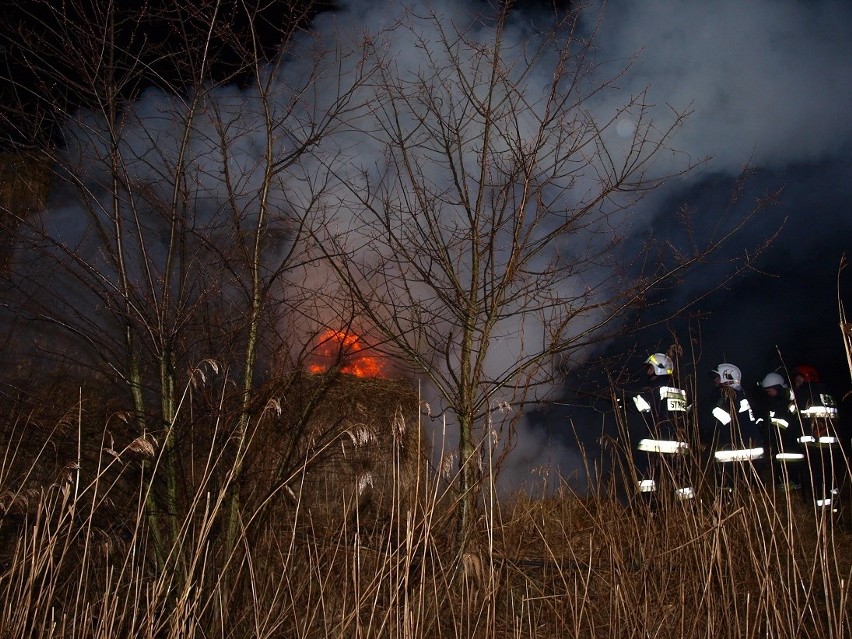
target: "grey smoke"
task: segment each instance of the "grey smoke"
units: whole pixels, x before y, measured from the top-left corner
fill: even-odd
[[[673,230],[672,218],[681,204],[688,204],[699,214],[696,233],[711,233],[745,164],[758,170],[748,181],[741,208],[765,193],[782,188],[780,203],[730,249],[728,256],[750,250],[785,224],[781,233],[751,274],[702,302],[702,354],[709,365],[731,357],[740,363],[748,380],[755,381],[779,364],[779,349],[788,367],[805,360],[822,368],[841,394],[849,385],[836,319],[836,269],[852,235],[849,201],[852,197],[852,123],[847,106],[852,103],[852,4],[836,1],[801,2],[794,0],[746,2],[642,1],[619,0],[596,4],[588,9],[587,30],[595,28],[598,9],[605,12],[597,38],[599,63],[634,61],[619,85],[628,93],[646,93],[662,118],[672,109],[693,112],[671,146],[701,165],[686,175],[665,185],[633,210],[636,231],[653,230],[659,241],[684,239]],[[549,429],[554,441],[573,440],[568,415],[582,420],[587,444],[600,432],[600,414],[568,408],[551,413]],[[704,267],[661,303],[660,316],[673,311],[712,285],[725,269]],[[639,336],[639,351],[670,342],[669,328],[675,328],[684,339],[691,324],[685,318]],[[598,111],[614,112],[618,103],[600,102]],[[631,338],[612,347],[629,349],[638,338]],[[632,124],[627,117],[618,126],[627,132]],[[704,378],[700,370],[695,372],[699,390]],[[848,274],[842,292],[851,293]]]
[[[649,216],[664,223],[681,198],[699,209],[708,230],[725,202],[725,189],[746,163],[757,169],[745,195],[752,197],[782,187],[781,204],[739,244],[742,250],[771,234],[787,218],[784,230],[760,264],[772,276],[743,283],[743,295],[735,292],[717,301],[716,334],[735,324],[737,331],[726,331],[728,338],[747,342],[738,350],[759,349],[759,355],[743,352],[741,356],[765,367],[771,345],[795,339],[786,333],[834,330],[836,269],[851,232],[848,209],[852,121],[847,114],[852,98],[852,4],[840,1],[761,0],[746,3],[731,1],[708,3],[690,0],[671,2],[657,0],[648,2],[608,2],[599,42],[601,59],[622,59],[641,49],[641,53],[623,87],[630,92],[648,86],[649,98],[660,107],[691,108],[693,113],[673,144],[694,159],[709,158],[699,169],[659,192]],[[757,298],[744,292],[749,288],[765,294]],[[760,316],[761,320],[746,321],[745,316]]]
[[[695,158],[712,157],[705,170],[735,172],[749,158],[757,165],[776,169],[792,163],[816,161],[847,151],[852,127],[846,111],[852,97],[852,40],[849,28],[852,23],[852,5],[835,1],[761,0],[745,3],[728,0],[711,3],[689,0],[674,2],[655,0],[648,2],[608,2],[599,42],[601,59],[626,59],[637,51],[642,51],[623,86],[626,91],[637,91],[648,85],[650,99],[662,109],[666,104],[681,109],[691,106],[695,112],[677,138],[676,147]]]
[[[722,182],[737,175],[746,162],[766,170],[759,186],[789,182],[788,168],[831,162],[849,155],[852,125],[847,113],[852,97],[852,8],[847,3],[832,1],[803,2],[758,0],[753,2],[643,1],[618,0],[585,8],[584,26],[591,31],[601,10],[605,12],[597,38],[597,58],[606,72],[634,60],[618,84],[620,90],[589,103],[597,120],[604,121],[616,115],[627,98],[646,91],[661,126],[676,112],[689,110],[693,113],[671,144],[672,152],[654,169],[661,175],[694,160],[702,162],[693,172],[668,183],[630,211],[629,223],[640,238],[669,218],[681,198],[694,197],[696,206],[708,203],[700,189],[711,177]],[[168,173],[183,107],[182,97],[150,90],[131,109],[134,117],[124,136],[128,156],[143,160],[128,167],[160,189],[169,187],[161,178]],[[234,166],[243,176],[239,197],[246,198],[248,212],[263,153],[262,132],[256,128],[259,101],[252,91],[228,87],[215,91],[208,106],[233,116]],[[553,477],[557,469],[567,473],[579,466],[576,454],[559,438],[523,424],[503,479],[508,486],[539,485],[542,476]],[[405,17],[402,3],[366,0],[345,3],[341,12],[323,14],[315,21],[313,38],[304,47],[318,44],[333,52],[336,41],[355,42],[366,33],[377,34]],[[300,174],[284,173],[274,198],[283,212],[306,208],[311,195],[302,178],[333,156],[352,162],[352,169],[381,166],[383,150],[354,133],[338,133],[330,146],[316,149],[317,165],[306,162]],[[198,119],[197,137],[191,148],[192,174],[198,185],[199,223],[214,230],[225,194],[217,177],[221,171],[209,114]],[[100,125],[81,114],[76,133],[69,138],[83,141],[73,151],[95,185],[102,178],[93,159],[104,156]],[[409,41],[387,38],[385,48],[403,73],[420,67],[422,51]],[[432,2],[430,7],[455,24],[468,24],[485,3],[467,3]],[[518,13],[508,37],[526,38],[549,17]],[[72,243],[89,237],[83,228],[74,229],[74,221],[84,219],[67,208],[56,231]],[[327,59],[329,72],[313,95],[320,107],[332,100],[336,90],[333,56]],[[309,125],[308,114],[295,112],[286,123],[293,145]],[[627,140],[637,124],[625,113],[612,131],[611,141]],[[287,61],[280,74],[305,75],[311,56]],[[790,216],[808,214],[827,227],[832,214],[815,207],[804,211],[791,207]],[[507,331],[505,357],[513,357],[518,346]],[[749,240],[772,231],[780,218],[774,217]],[[435,36],[424,21],[420,35],[427,41]],[[306,275],[311,281],[326,282],[325,276],[316,272]],[[713,220],[715,202],[700,212]],[[336,223],[346,227],[345,208],[340,211]],[[426,11],[425,3],[413,2],[418,11]],[[693,289],[686,287],[679,293],[687,298]],[[285,139],[279,152],[286,153],[289,142]],[[282,98],[290,98],[282,84]],[[789,244],[799,250],[803,242]],[[489,32],[480,26],[484,40]]]

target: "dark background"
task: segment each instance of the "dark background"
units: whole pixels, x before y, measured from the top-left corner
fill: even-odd
[[[624,61],[643,49],[621,87],[626,93],[649,89],[649,99],[663,109],[670,105],[694,110],[675,146],[694,160],[703,160],[697,170],[671,183],[635,213],[659,243],[685,241],[675,216],[683,205],[694,211],[697,234],[712,232],[745,164],[752,168],[737,210],[742,212],[768,193],[777,193],[777,201],[711,263],[700,265],[685,281],[650,300],[651,306],[631,321],[629,326],[652,325],[603,345],[570,374],[554,408],[535,414],[532,423],[547,433],[531,433],[524,459],[562,462],[561,445],[572,446],[573,430],[566,425],[572,418],[582,438],[593,440],[598,432],[600,400],[609,373],[635,381],[645,357],[678,341],[685,350],[679,373],[694,376],[698,393],[713,393],[708,371],[724,360],[739,365],[749,388],[774,369],[806,363],[815,366],[840,400],[852,386],[839,326],[838,302],[852,300],[852,274],[838,272],[852,242],[852,121],[847,110],[852,101],[852,6],[849,2],[777,0],[702,2],[639,3],[626,0],[612,0],[598,34],[598,59]],[[75,74],[50,38],[49,29],[61,27],[34,2],[3,0],[0,4],[0,98],[5,116],[0,125],[0,151],[30,143],[29,135],[39,125],[46,139],[56,140],[58,122],[38,106],[31,94],[50,90],[43,68]],[[147,86],[181,87],[181,59],[161,56],[164,51],[180,51],[180,39],[200,34],[213,1],[199,0],[182,9],[184,33],[174,32],[174,2],[155,0],[145,3],[124,2],[117,5],[145,11],[146,19],[133,30],[119,21],[116,37],[126,42],[126,65],[139,58],[150,68],[140,82],[123,88],[122,98],[131,100]],[[365,21],[382,14],[382,2],[318,2],[307,11],[303,2],[268,3],[255,20],[263,55],[271,58],[279,52],[282,25],[310,29],[316,16]],[[219,11],[232,17],[230,31],[213,34],[213,78],[239,85],[245,81],[244,49],[250,29],[236,1],[224,1]],[[517,6],[518,24],[532,26],[571,4],[541,1]],[[776,232],[776,238],[745,272],[721,285],[731,273],[729,260],[751,254]],[[80,95],[69,92],[54,96],[57,105],[69,112],[87,103]],[[39,59],[23,55],[26,48],[47,52]],[[585,29],[595,25],[593,5]],[[91,17],[86,9],[77,15],[81,23]]]

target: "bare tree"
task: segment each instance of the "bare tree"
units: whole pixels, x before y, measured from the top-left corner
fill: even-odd
[[[542,400],[574,360],[619,330],[621,318],[658,286],[681,276],[687,268],[723,245],[748,216],[707,237],[641,265],[653,257],[632,245],[632,263],[624,264],[623,244],[633,231],[630,220],[640,200],[671,176],[690,169],[693,162],[674,153],[671,140],[688,113],[654,107],[643,95],[619,95],[618,82],[630,61],[613,74],[610,65],[595,62],[592,33],[581,34],[577,13],[561,14],[547,30],[536,30],[515,15],[507,2],[493,13],[453,15],[438,12],[406,13],[388,36],[370,41],[377,73],[370,113],[363,118],[356,156],[336,156],[327,163],[339,180],[336,198],[317,241],[378,347],[387,349],[430,380],[445,409],[457,424],[461,547],[473,526],[482,449],[493,431],[511,427],[524,405]]]
[[[39,0],[17,6],[6,25],[17,67],[8,71],[9,94],[1,116],[7,146],[36,148],[49,155],[57,189],[45,209],[24,215],[10,211],[19,239],[5,296],[8,313],[45,324],[51,340],[42,345],[42,355],[91,365],[128,391],[137,436],[158,441],[166,479],[162,492],[151,491],[150,513],[166,515],[154,524],[163,563],[179,537],[182,491],[180,466],[189,449],[189,416],[180,407],[191,385],[225,365],[237,372],[222,376],[236,381],[235,416],[220,444],[232,461],[224,478],[225,547],[230,553],[241,528],[240,478],[250,437],[249,422],[257,398],[259,355],[282,348],[274,340],[283,313],[297,318],[311,311],[296,274],[304,259],[301,237],[320,193],[300,186],[306,179],[303,159],[348,116],[355,89],[363,79],[361,60],[340,47],[325,49],[303,29],[315,10],[311,3],[217,2],[140,3],[136,8],[79,0],[58,4]],[[199,371],[201,361],[210,362],[211,370]]]

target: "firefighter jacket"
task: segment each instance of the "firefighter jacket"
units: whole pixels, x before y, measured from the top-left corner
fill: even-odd
[[[709,438],[715,461],[749,461],[761,458],[764,454],[763,441],[757,419],[744,392],[729,385],[721,385],[720,396],[712,411],[712,431],[704,429],[704,436]]]
[[[649,452],[680,452],[686,448],[685,434],[687,401],[686,392],[673,384],[670,376],[657,376],[650,379],[648,384],[641,388],[627,393],[624,403],[627,412],[631,443],[635,448]]]
[[[835,425],[838,415],[838,408],[833,396],[824,384],[815,382],[804,382],[800,387],[794,390],[793,397],[793,410],[797,411],[801,421],[801,434],[799,438],[800,442],[807,445],[829,445],[838,443]]]
[[[787,388],[780,388],[774,397],[764,395],[754,402],[756,420],[764,437],[764,443],[769,446],[773,456],[782,455],[777,459],[782,460],[786,459],[793,460],[802,458],[802,445],[800,441],[801,431],[799,416],[796,408],[792,391]]]

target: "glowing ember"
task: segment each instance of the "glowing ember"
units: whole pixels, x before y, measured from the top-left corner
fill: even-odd
[[[349,374],[359,377],[385,377],[386,373],[384,361],[374,354],[370,356],[357,335],[342,331],[327,330],[318,337],[312,363],[308,367],[309,372],[316,374],[323,373],[333,368],[338,368],[341,373]]]

